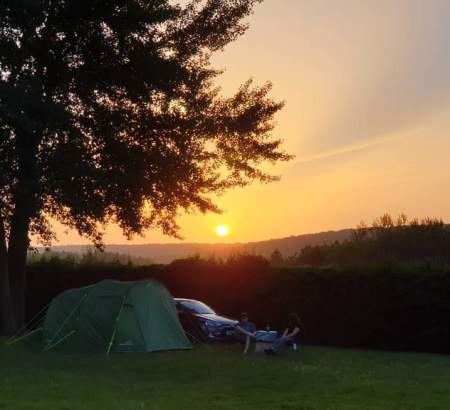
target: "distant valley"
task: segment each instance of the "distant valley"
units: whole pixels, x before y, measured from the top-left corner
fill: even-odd
[[[184,258],[196,255],[206,258],[214,256],[224,258],[236,253],[246,253],[262,255],[268,258],[276,248],[285,256],[293,255],[307,245],[312,245],[327,244],[348,239],[353,231],[352,229],[343,229],[345,230],[323,232],[319,233],[301,235],[255,242],[241,243],[217,243],[213,244],[203,243],[156,244],[108,245],[105,248],[105,252],[131,256],[129,257],[143,259],[157,263],[169,263],[175,259]],[[51,252],[59,252],[80,254],[86,252],[89,247],[85,245],[68,245],[64,246],[52,246]],[[41,253],[44,249],[40,248]]]

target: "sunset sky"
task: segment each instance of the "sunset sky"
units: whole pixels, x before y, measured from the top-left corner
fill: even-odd
[[[356,226],[362,219],[369,222],[386,211],[396,214],[402,212],[412,216],[435,216],[450,221],[450,24],[450,1],[438,0],[265,0],[249,20],[250,28],[246,34],[213,59],[214,67],[227,69],[219,80],[225,95],[231,95],[243,81],[252,76],[257,84],[270,80],[274,85],[272,96],[287,103],[277,118],[276,136],[284,138],[286,151],[297,155],[295,160],[275,167],[272,172],[282,177],[280,182],[268,185],[254,184],[246,188],[231,191],[216,200],[224,211],[222,215],[187,215],[180,217],[181,234],[187,242],[252,241]],[[142,238],[134,238],[133,243],[178,242],[154,230]],[[60,244],[88,243],[73,232],[65,233],[58,227]],[[105,243],[127,243],[117,227],[108,227]],[[230,226],[230,234],[224,238],[216,236],[216,226],[221,224]]]

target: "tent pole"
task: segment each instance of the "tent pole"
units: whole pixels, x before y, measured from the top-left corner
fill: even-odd
[[[188,332],[185,330],[184,329],[185,334],[190,336],[201,345],[205,346],[206,348],[210,349],[210,346],[209,346],[204,342],[197,338],[192,334]]]
[[[76,332],[76,330],[73,330],[66,335],[61,338],[61,339],[54,343],[50,345],[48,345],[43,349],[46,351],[47,351],[53,348],[59,344],[70,336]]]
[[[21,336],[14,339],[15,340],[9,341],[7,343],[8,345],[12,345],[26,338],[39,331],[42,331],[43,328],[41,327],[39,327]]]
[[[120,309],[116,318],[116,320],[114,328],[112,334],[107,350],[106,355],[109,355],[113,344],[117,329],[122,311],[129,292],[127,291],[128,292],[124,295]]]
[[[63,328],[64,326],[67,322],[73,315],[87,296],[88,294],[89,293],[85,293],[85,295],[81,298],[79,302],[66,318],[64,320],[61,325],[57,331],[53,336],[53,337],[48,343],[44,350],[48,350],[47,347],[51,345],[56,337],[60,332]]]
[[[38,320],[34,322],[32,327],[31,327],[29,332],[19,335],[19,334],[13,338],[8,339],[6,342],[7,345],[12,345],[16,343],[17,341],[21,340],[29,335],[33,334],[36,329],[42,330],[44,326],[40,326],[45,319],[45,315]],[[37,326],[40,325],[39,327]]]
[[[42,308],[39,312],[34,315],[30,321],[29,321],[12,336],[6,341],[7,344],[11,344],[15,343],[15,339],[17,338],[21,338],[21,333],[25,331],[28,327],[32,327],[31,324],[36,325],[36,323],[40,323],[39,322],[42,318],[37,322],[33,324],[39,316],[41,314],[47,309],[52,302],[51,300],[49,303]]]
[[[210,348],[204,340],[200,340],[202,339],[196,337],[192,334],[183,329],[186,334],[190,336],[194,339],[200,344],[208,348],[208,349]],[[191,316],[189,315],[188,314],[189,321],[190,323],[193,327],[198,326],[197,323],[193,321]]]

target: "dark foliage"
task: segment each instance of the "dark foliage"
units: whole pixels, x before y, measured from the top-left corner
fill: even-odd
[[[268,98],[270,85],[255,88],[249,80],[230,98],[222,98],[212,82],[220,72],[209,67],[209,56],[246,31],[242,19],[251,13],[256,0],[189,2],[184,6],[176,6],[165,0],[145,1],[1,1],[0,25],[0,140],[1,163],[0,208],[7,230],[17,205],[19,188],[27,198],[31,230],[45,241],[52,239],[47,217],[51,216],[96,241],[101,238],[97,223],[114,219],[128,235],[158,226],[166,233],[174,235],[177,231],[175,216],[179,210],[217,211],[208,194],[257,179],[265,181],[274,179],[256,167],[262,161],[276,161],[289,158],[279,150],[280,141],[270,137],[273,116],[283,105]]]
[[[137,267],[115,263],[101,265],[97,263],[74,264],[56,260],[51,263],[29,266],[29,280],[34,290],[28,294],[30,316],[48,303],[52,298],[65,289],[90,284],[105,278],[115,278],[123,280],[137,280],[150,277],[156,278],[165,284],[175,296],[194,298],[204,301],[222,313],[235,317],[245,310],[260,328],[268,326],[282,330],[287,323],[289,312],[298,312],[302,321],[302,339],[306,343],[364,348],[442,352],[450,354],[450,267],[439,267],[428,264],[406,265],[396,265],[388,264],[370,268],[272,268],[264,258],[252,256],[237,256],[225,262],[195,258],[176,261],[169,265]]]
[[[398,263],[407,264],[427,263],[432,264],[450,264],[450,226],[444,224],[441,219],[425,218],[420,221],[416,218],[409,221],[405,215],[400,215],[395,222],[388,213],[374,221],[372,226],[368,227],[363,223],[355,230],[352,238],[346,241],[314,246],[306,246],[296,255],[285,260],[283,264],[319,266],[351,266],[360,265],[364,266],[380,264],[394,264]]]

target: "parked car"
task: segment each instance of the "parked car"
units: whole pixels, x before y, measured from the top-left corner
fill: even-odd
[[[175,298],[176,306],[180,317],[180,321],[188,336],[194,341],[224,341],[233,339],[234,333],[234,328],[239,321],[219,315],[212,309],[204,303],[197,300],[189,299]]]

